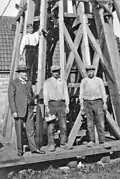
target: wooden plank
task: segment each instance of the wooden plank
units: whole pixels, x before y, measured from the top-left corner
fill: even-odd
[[[61,150],[58,148],[56,152],[51,152],[44,154],[39,155],[35,154],[33,155],[29,155],[29,154],[25,156],[17,158],[13,158],[10,160],[6,160],[0,161],[0,168],[7,168],[8,171],[8,167],[16,167],[17,165],[17,168],[23,166],[21,165],[25,166],[25,165],[38,163],[42,165],[44,161],[45,162],[54,161],[64,159],[78,158],[80,157],[93,155],[102,154],[118,151],[120,151],[120,140],[116,140],[116,141],[107,142],[111,145],[111,147],[110,149],[106,149],[102,146],[104,145],[99,145],[97,144],[91,148],[84,145],[76,146],[74,146],[74,148],[70,150],[64,150],[66,149]]]
[[[60,48],[60,59],[61,73],[61,78],[63,78],[64,80],[65,74],[64,75],[65,70],[65,63],[66,65],[65,58],[64,43],[64,30],[63,26],[64,20],[63,16],[64,12],[63,4],[63,0],[60,0],[59,3],[59,34]]]
[[[27,9],[25,13],[24,27],[24,34],[22,35],[26,34],[26,28],[27,24],[33,24],[34,20],[35,6],[35,1],[31,0],[27,0]]]
[[[96,52],[98,53],[100,57],[101,63],[103,66],[103,70],[105,67],[106,71],[106,72],[110,79],[114,82],[114,79],[112,75],[111,76],[111,71],[109,65],[102,52],[99,45],[96,41],[96,40],[91,31],[89,28],[90,27],[87,28],[88,32],[88,36],[90,40],[91,44]]]
[[[76,88],[80,87],[80,83],[68,83],[68,87],[71,88],[73,87]]]
[[[69,135],[68,140],[67,146],[68,148],[72,148],[74,142],[79,131],[82,124],[82,118],[81,113],[80,111],[77,117],[71,130]]]
[[[40,93],[41,95],[42,91],[43,85],[45,79],[46,65],[46,41],[44,36],[42,35],[40,36],[39,45],[39,49],[38,64],[38,71],[37,82],[37,86],[36,93],[38,94]],[[41,0],[40,13],[40,32],[42,29],[46,29],[47,15],[47,2],[43,0]]]
[[[71,18],[77,18],[79,16],[75,13],[64,13],[64,17]]]
[[[66,12],[68,11],[68,6],[67,1],[69,0],[63,0],[63,6],[64,10],[63,8],[64,12]]]
[[[86,71],[83,63],[76,49],[76,47],[75,47],[73,42],[71,38],[65,25],[64,23],[64,33],[66,40],[68,43],[75,56],[75,60],[79,70],[83,78],[84,77],[86,76]]]
[[[74,61],[75,56],[72,50],[69,55],[68,60],[66,65],[65,74],[65,79],[67,80],[71,69]],[[74,39],[74,44],[77,50],[80,44],[80,42],[82,38],[82,32],[81,34],[82,30],[82,28],[80,25],[79,28],[76,34],[75,41]]]
[[[6,109],[4,119],[3,132],[2,134],[4,138],[6,143],[11,143],[9,144],[13,145],[13,147],[15,150],[17,146],[16,139],[16,135],[14,125],[14,120],[12,116],[9,108],[8,100],[7,98],[6,105]],[[22,37],[22,33],[20,33],[21,31],[21,27],[23,24],[23,18],[21,15],[20,20],[20,22],[17,21],[16,28],[14,43],[13,49],[12,60],[10,73],[9,80],[9,84],[11,80],[15,78],[16,73],[15,72],[17,65],[19,61],[19,52],[20,44]]]
[[[80,20],[82,24],[82,28],[83,36],[81,49],[82,53],[83,61],[85,65],[89,65],[91,64],[90,55],[89,45],[88,41],[87,28],[87,18],[85,14],[85,10],[84,3],[82,2],[80,2],[78,6],[78,10],[79,18],[82,20]]]
[[[113,0],[114,4],[117,14],[119,20],[120,22],[120,0]]]
[[[100,9],[99,13],[103,29],[105,38],[106,45],[108,53],[108,57],[110,61],[111,66],[114,73],[115,81],[116,91],[116,95],[118,108],[120,108],[120,79],[119,81],[120,77],[120,69],[119,71],[120,65],[120,60],[117,44],[113,30],[111,20],[108,20],[107,24],[104,20],[103,13],[102,9],[101,11]],[[120,126],[120,112],[118,109],[116,112],[118,125]]]
[[[120,139],[120,128],[117,123],[113,118],[107,110],[106,117],[107,121],[114,132],[117,139]]]
[[[105,50],[106,49],[105,46],[105,41],[102,27],[100,18],[99,13],[99,11],[97,9],[95,3],[93,6],[93,12],[94,14],[96,27],[99,39],[99,43],[101,48],[102,49],[104,54],[106,58],[106,61],[107,59],[109,64],[109,62],[108,52],[109,51]],[[117,104],[118,98],[116,96],[116,88],[114,83],[106,76],[107,80],[107,83],[109,91],[111,102],[114,116],[115,120],[117,117],[116,115],[118,110],[118,106]],[[99,56],[97,53],[96,56],[97,54],[96,59],[96,63],[100,63],[99,62]],[[111,72],[113,76],[114,76],[112,68],[111,67]],[[94,58],[93,60],[93,65],[94,63]],[[94,72],[97,73],[97,71]],[[98,59],[98,62],[97,61]]]

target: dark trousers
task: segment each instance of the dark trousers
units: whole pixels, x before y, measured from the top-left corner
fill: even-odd
[[[17,138],[17,144],[18,152],[22,152],[23,151],[22,140],[23,139],[22,134],[22,125],[24,121],[25,123],[25,127],[28,141],[29,147],[31,151],[35,151],[36,150],[36,146],[34,136],[34,124],[33,117],[34,119],[34,114],[32,109],[28,109],[27,113],[25,118],[19,118],[15,119],[15,127]]]
[[[60,144],[63,145],[65,144],[66,140],[67,127],[66,124],[66,114],[65,112],[66,106],[64,101],[50,101],[49,104],[50,114],[53,115],[57,115],[58,117],[59,122],[60,134]],[[55,122],[49,122],[48,125],[48,145],[54,144],[54,134]]]
[[[96,128],[98,133],[99,141],[100,143],[104,143],[105,142],[105,138],[104,123],[104,116],[103,103],[101,99],[97,99],[99,100],[84,101],[85,112],[87,117],[87,126],[89,138],[90,141],[95,141],[94,125],[96,125]]]
[[[29,78],[31,78],[28,80],[34,80],[34,75],[35,77],[36,70],[38,67],[38,59],[37,61],[38,57],[38,45],[36,46],[32,46],[28,45],[24,48],[26,49],[25,56],[26,60],[26,64],[29,68],[30,66],[30,74]]]

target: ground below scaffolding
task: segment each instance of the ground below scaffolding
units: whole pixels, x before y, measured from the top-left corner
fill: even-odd
[[[120,159],[113,159],[115,160],[111,160],[110,163],[95,162],[93,163],[79,162],[76,169],[74,168],[64,167],[54,168],[53,166],[49,166],[47,169],[43,170],[24,169],[19,171],[17,171],[17,170],[10,173],[8,178],[11,179],[119,179],[120,177]]]

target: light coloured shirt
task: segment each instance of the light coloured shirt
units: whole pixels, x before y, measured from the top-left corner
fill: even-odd
[[[88,77],[84,78],[81,82],[80,87],[80,92],[79,99],[81,104],[82,104],[84,100],[91,100],[102,99],[104,103],[106,103],[107,97],[105,89],[104,84],[101,78],[97,77],[89,78]]]
[[[26,45],[35,46],[38,44],[39,40],[39,35],[38,31],[36,32],[31,34],[29,33],[23,36],[20,47],[20,55],[22,55],[24,51]]]
[[[68,106],[69,104],[69,97],[68,92],[67,83],[60,78],[57,79],[53,77],[52,77],[48,79],[44,82],[43,88],[44,104],[47,105],[49,104],[47,103],[51,100],[55,100],[57,101],[61,100],[65,100],[66,105]]]
[[[22,79],[24,78],[19,77],[20,80],[22,84],[26,84],[26,80]]]

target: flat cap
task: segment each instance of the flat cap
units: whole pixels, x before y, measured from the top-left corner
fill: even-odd
[[[91,70],[95,70],[97,68],[93,65],[90,65],[86,66],[85,70],[86,68],[86,71]]]
[[[54,71],[60,71],[61,69],[61,67],[57,65],[52,65],[51,68],[51,72]]]
[[[30,68],[23,64],[19,64],[21,65],[18,65],[16,72],[26,72],[30,70]]]

